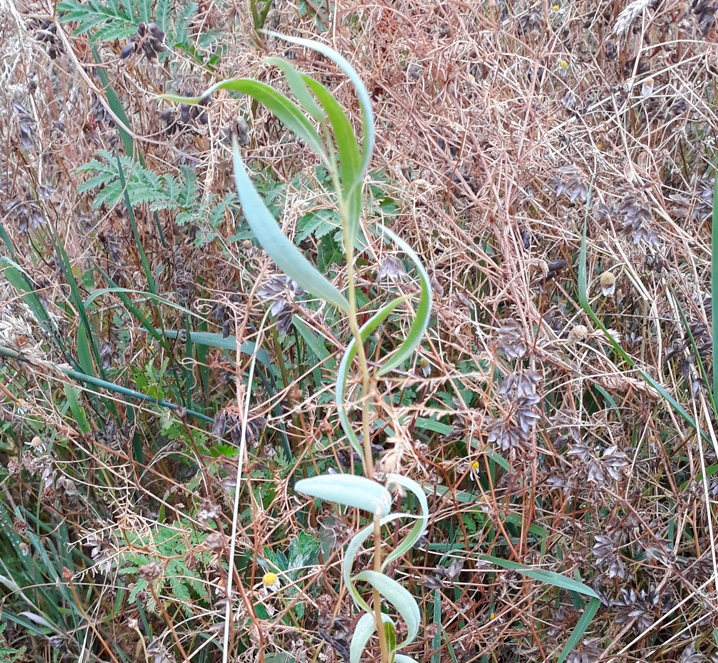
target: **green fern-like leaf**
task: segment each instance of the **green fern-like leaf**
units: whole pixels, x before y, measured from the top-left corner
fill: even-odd
[[[95,209],[104,203],[114,205],[124,199],[124,192],[119,174],[116,156],[104,150],[100,150],[98,154],[102,159],[94,159],[90,162],[79,167],[76,172],[96,174],[78,187],[78,192],[83,193],[98,190],[92,204]],[[159,176],[151,170],[133,161],[128,156],[121,156],[120,161],[127,187],[127,192],[131,205],[135,206],[143,203],[151,203],[160,208],[172,207],[168,199],[166,188],[166,179]]]
[[[89,33],[93,41],[100,39],[104,40],[126,38],[136,32],[139,19],[127,8],[118,3],[111,2],[106,5],[98,0],[61,0],[57,6],[61,22],[74,22],[78,24],[75,30],[75,35]]]
[[[296,242],[302,242],[310,236],[314,236],[318,240],[330,233],[341,230],[341,219],[337,211],[333,209],[319,209],[306,214],[299,219],[297,223]]]

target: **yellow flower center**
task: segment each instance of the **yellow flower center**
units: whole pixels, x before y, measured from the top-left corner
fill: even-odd
[[[272,572],[267,572],[263,577],[262,582],[265,587],[272,587],[276,585],[278,581],[278,575]]]

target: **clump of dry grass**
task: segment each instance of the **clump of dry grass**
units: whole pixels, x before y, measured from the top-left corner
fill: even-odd
[[[392,409],[373,425],[378,457],[428,488],[433,516],[428,540],[394,571],[421,601],[426,637],[411,653],[417,660],[510,661],[556,659],[579,619],[582,605],[565,591],[482,563],[477,555],[488,554],[581,579],[601,596],[601,607],[568,661],[699,661],[716,655],[715,479],[705,474],[718,462],[712,409],[711,234],[717,62],[713,2],[420,3],[409,0],[368,4],[352,1],[334,5],[275,2],[265,27],[324,40],[349,58],[373,95],[378,142],[372,182],[399,208],[390,225],[417,249],[433,277],[435,318],[413,369],[376,386],[391,397]],[[134,402],[109,405],[107,392],[94,387],[78,397],[88,416],[87,428],[76,419],[59,376],[48,368],[77,357],[84,335],[51,233],[60,238],[84,295],[109,286],[96,267],[128,291],[147,292],[148,284],[124,204],[93,209],[76,169],[102,150],[123,150],[87,36],[76,36],[41,3],[2,4],[1,130],[7,138],[0,179],[3,226],[17,252],[4,254],[23,270],[54,321],[54,331],[41,332],[13,283],[2,283],[2,338],[43,355],[34,365],[2,358],[3,558],[7,577],[26,577],[26,586],[52,587],[54,575],[22,565],[47,566],[46,549],[75,573],[72,581],[96,628],[88,631],[71,592],[58,599],[76,618],[60,626],[45,594],[5,586],[5,609],[19,615],[31,603],[56,629],[13,621],[4,634],[10,645],[28,647],[28,657],[93,655],[136,656],[163,662],[202,650],[206,660],[221,660],[215,637],[226,606],[226,543],[219,533],[228,522],[237,461],[218,451],[207,424]],[[255,438],[243,469],[232,654],[238,660],[333,660],[345,653],[353,618],[338,575],[341,550],[359,523],[335,511],[298,509],[292,478],[325,467],[348,469],[353,459],[325,390],[332,362],[301,349],[288,316],[296,312],[334,356],[348,333],[327,314],[282,298],[281,334],[256,335],[267,296],[275,283],[269,259],[246,238],[237,211],[228,206],[214,229],[199,216],[183,226],[177,212],[139,204],[134,213],[159,297],[203,316],[192,329],[262,341],[275,372],[254,389],[250,428]],[[285,230],[293,237],[302,216],[326,199],[311,153],[266,112],[223,95],[201,111],[169,110],[157,98],[157,92],[199,93],[216,79],[240,75],[278,82],[263,55],[280,53],[327,85],[359,119],[355,100],[340,76],[321,56],[254,36],[246,6],[203,3],[187,28],[197,55],[169,48],[171,60],[120,57],[129,37],[99,42],[102,65],[128,116],[135,148],[149,170],[179,177],[185,165],[197,174],[199,202],[233,191],[224,131],[242,114],[245,154],[264,179],[287,184],[277,197]],[[191,402],[216,418],[215,434],[229,448],[241,424],[243,356],[152,340],[114,294],[104,294],[91,319],[105,371],[112,380],[177,401],[185,384],[194,383]],[[386,265],[387,250],[377,242],[369,246],[359,274],[368,295],[390,277],[409,292],[411,280]],[[580,307],[577,276],[583,220],[587,223],[587,270],[590,306],[637,367],[631,367]],[[158,327],[185,329],[188,317],[169,305],[133,293],[132,299]],[[635,369],[650,374],[700,426],[701,437]],[[198,64],[214,49],[199,40],[216,29],[220,55],[211,68]],[[163,578],[139,587],[139,568],[157,561]],[[267,593],[261,581],[266,571],[279,571],[281,591]],[[302,546],[305,562],[290,570],[280,565]],[[322,240],[309,236],[301,246],[316,255]],[[395,330],[388,328],[380,341],[390,348]]]

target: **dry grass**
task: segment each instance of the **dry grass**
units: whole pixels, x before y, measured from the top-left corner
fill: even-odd
[[[555,661],[582,613],[580,600],[550,585],[482,565],[477,555],[489,554],[581,579],[604,598],[572,661],[701,661],[718,655],[714,479],[698,480],[717,459],[714,413],[680,311],[686,316],[712,385],[710,230],[718,68],[714,2],[681,2],[439,3],[348,0],[337,5],[277,1],[269,13],[267,28],[326,41],[352,61],[372,96],[376,117],[375,182],[400,206],[391,226],[420,253],[435,283],[434,317],[414,370],[380,382],[386,400],[375,428],[383,467],[406,473],[433,491],[429,542],[392,570],[421,602],[425,638],[409,652],[418,661]],[[84,432],[69,407],[56,366],[69,361],[55,338],[44,335],[11,283],[2,279],[0,345],[25,351],[35,365],[0,358],[1,482],[6,526],[1,574],[50,588],[48,596],[3,586],[5,610],[48,618],[51,595],[74,616],[44,635],[11,621],[4,637],[30,659],[128,659],[220,661],[219,634],[224,612],[226,541],[207,522],[232,522],[230,488],[237,462],[212,452],[211,425],[116,397],[117,417],[109,414],[106,391],[88,388],[81,399],[90,422]],[[197,246],[207,224],[180,227],[175,212],[158,212],[165,243],[146,204],[134,210],[159,295],[204,316],[204,330],[220,331],[223,323],[243,341],[261,341],[276,369],[277,385],[255,384],[252,403],[257,440],[251,447],[242,475],[232,660],[336,661],[352,628],[352,613],[338,573],[343,546],[358,525],[355,516],[307,510],[291,491],[292,477],[347,462],[349,454],[328,395],[333,380],[291,334],[257,333],[265,305],[256,293],[273,269],[263,251],[230,238],[245,226],[228,208],[209,244]],[[94,268],[101,266],[159,328],[184,329],[187,317],[142,295],[148,286],[124,205],[93,210],[76,169],[101,150],[122,151],[88,41],[61,22],[49,42],[38,39],[38,25],[53,13],[46,5],[5,1],[0,16],[2,167],[0,190],[4,227],[17,248],[16,262],[31,278],[73,356],[82,340],[69,283],[49,237],[54,230],[69,256],[84,295],[108,285]],[[251,124],[246,154],[255,168],[288,185],[280,199],[286,233],[323,198],[312,154],[264,110],[220,94],[193,129],[168,134],[157,93],[173,90],[197,94],[216,79],[244,75],[283,85],[263,56],[281,54],[332,89],[346,109],[358,114],[351,88],[321,56],[255,37],[245,3],[202,3],[189,28],[200,60],[210,58],[197,39],[216,29],[220,54],[213,72],[180,50],[163,62],[118,58],[127,39],[98,42],[104,68],[127,113],[136,148],[154,173],[180,175],[183,164],[197,171],[201,197],[232,192],[233,183],[223,132],[241,111]],[[175,402],[184,369],[196,380],[194,407],[238,421],[245,387],[229,356],[216,349],[187,357],[182,343],[153,344],[115,295],[103,295],[91,318],[111,381],[143,391],[164,387],[164,398]],[[628,354],[698,421],[705,440],[611,346],[578,304],[578,260],[584,218],[587,222],[589,294],[592,308]],[[160,586],[160,608],[149,590],[128,602],[130,548],[158,561],[169,578],[174,558],[197,574],[190,600],[171,582]],[[283,551],[300,536],[324,541],[322,555],[294,573],[280,573],[282,592],[266,594],[261,586],[269,551]],[[304,311],[303,320],[338,358],[348,331],[325,311]],[[465,560],[462,572],[438,592],[425,582],[449,558]],[[366,292],[377,287],[376,267],[387,255],[377,241],[360,267]],[[533,377],[537,404],[505,392],[511,372]],[[41,548],[62,568],[71,567],[73,593],[58,594]],[[514,442],[496,421],[529,422]],[[389,349],[406,321],[399,318],[382,340]],[[36,572],[29,572],[20,554],[27,548]],[[280,455],[284,431],[293,458]],[[425,426],[427,418],[444,424],[439,433]]]

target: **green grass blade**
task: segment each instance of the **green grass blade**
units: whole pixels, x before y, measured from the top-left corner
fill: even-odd
[[[91,432],[91,427],[87,419],[86,414],[80,402],[78,390],[73,386],[69,384],[65,384],[64,387],[66,397],[73,417],[81,433],[86,434]]]
[[[293,323],[299,334],[315,356],[317,360],[325,364],[327,369],[334,370],[336,363],[334,359],[326,348],[322,339],[315,334],[302,320],[295,316]]]
[[[0,238],[6,246],[13,260],[17,260],[17,255],[15,247],[6,231],[2,222],[0,222]]]
[[[557,663],[563,663],[579,641],[588,628],[592,621],[600,606],[600,599],[596,598],[592,598],[586,607],[576,626],[559,657]]]
[[[84,373],[92,376],[96,376],[89,343],[86,331],[81,325],[77,331],[77,350],[78,362]]]
[[[517,572],[549,585],[577,592],[586,596],[593,598],[598,599],[598,596],[594,590],[583,583],[566,576],[556,573],[533,568],[519,563],[506,560],[488,555],[480,555],[480,559],[496,565],[508,570],[513,570]]]
[[[146,254],[144,250],[138,230],[132,206],[130,200],[122,165],[119,156],[116,154],[118,174],[121,186],[124,193],[124,198],[135,241],[148,284],[149,291],[156,295],[157,291],[154,279]]]
[[[235,351],[237,347],[237,341],[235,336],[228,336],[224,339],[221,333],[192,331],[188,334],[194,344]],[[268,355],[265,350],[260,348],[257,354],[258,361],[267,368],[271,368],[271,363]],[[255,343],[251,342],[245,342],[240,345],[241,352],[250,356],[255,352]],[[163,330],[169,339],[174,339],[188,332],[184,330]]]
[[[690,341],[699,373],[705,385],[711,406],[714,413],[718,412],[716,407],[715,394],[709,382],[704,363],[701,357],[694,337],[687,319],[678,299],[670,285],[668,287]],[[687,388],[692,391],[692,385],[688,384]]]
[[[441,653],[440,649],[442,632],[443,631],[441,623],[441,601],[442,595],[440,590],[434,590],[433,595],[433,617],[432,622],[437,630],[431,642],[431,648],[435,652],[431,657],[431,663],[441,663]]]
[[[278,266],[302,288],[345,312],[349,310],[349,305],[346,299],[304,256],[283,233],[271,214],[248,176],[241,158],[235,137],[233,143],[234,171],[237,189],[245,217],[257,239]]]
[[[166,339],[154,326],[150,321],[134,304],[127,295],[124,289],[119,288],[111,278],[100,267],[95,264],[96,269],[100,272],[105,279],[112,287],[105,292],[115,292],[128,310],[142,325],[150,335],[158,341],[166,351],[169,351],[169,346]],[[86,307],[90,298],[85,302]],[[94,299],[95,293],[90,296]]]
[[[705,431],[701,430],[687,411],[655,380],[645,371],[636,367],[635,363],[614,338],[592,310],[588,301],[587,272],[586,223],[584,222],[581,245],[579,265],[578,286],[579,303],[585,312],[602,332],[609,343],[613,348],[632,368],[636,368],[637,374],[660,394],[664,399],[674,410],[678,414],[705,439],[710,442],[710,439]],[[590,191],[587,206],[590,201]]]
[[[121,122],[129,129],[132,128],[118,95],[111,86],[110,81],[95,45],[92,45],[92,51],[94,60],[99,66],[95,70],[100,79],[109,107]],[[125,128],[116,122],[115,123],[127,155],[130,156],[134,153],[134,142],[132,137]]]
[[[107,375],[102,367],[102,361],[96,341],[94,329],[90,323],[86,311],[86,306],[83,300],[68,257],[59,238],[53,234],[51,237],[60,261],[60,266],[66,281],[70,288],[70,294],[75,309],[80,319],[81,326],[83,327],[87,335],[87,340],[96,363],[97,369],[104,379]]]

